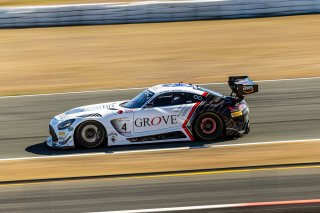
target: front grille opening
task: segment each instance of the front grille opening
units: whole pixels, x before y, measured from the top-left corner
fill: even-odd
[[[49,132],[52,138],[53,143],[54,142],[57,142],[58,140],[58,138],[52,126],[50,124],[49,126]]]

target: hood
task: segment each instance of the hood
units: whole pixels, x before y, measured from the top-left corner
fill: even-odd
[[[83,106],[71,109],[55,117],[57,120],[61,120],[74,118],[77,117],[81,117],[88,114],[96,113],[103,114],[108,113],[117,112],[117,110],[124,108],[119,105],[127,101],[119,101],[117,102],[113,102],[105,103],[90,105]]]

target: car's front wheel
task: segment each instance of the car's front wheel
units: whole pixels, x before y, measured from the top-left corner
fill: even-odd
[[[76,131],[75,137],[77,142],[81,147],[88,148],[95,148],[101,146],[104,142],[106,137],[106,133],[105,129],[100,123],[93,121],[88,121],[80,124]]]
[[[210,141],[214,140],[221,136],[223,132],[224,125],[222,119],[216,114],[211,112],[207,112],[200,115],[196,120],[194,124],[194,132],[197,138],[201,140]]]

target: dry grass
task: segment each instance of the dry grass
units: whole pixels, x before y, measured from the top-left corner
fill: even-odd
[[[139,153],[115,155],[110,154],[93,156],[87,156],[60,158],[5,161],[0,162],[1,173],[0,174],[0,181],[48,178],[84,176],[123,174],[150,172],[174,171],[234,167],[279,164],[288,164],[299,163],[316,162],[320,161],[319,151],[320,147],[320,141],[314,142],[283,144],[271,144],[231,147],[224,147],[205,149],[197,149],[155,152],[151,154],[149,153]]]
[[[0,30],[0,94],[5,95],[100,89],[144,86],[168,82],[177,82],[181,81],[194,83],[207,82],[221,82],[227,80],[228,75],[237,74],[248,74],[254,79],[270,79],[320,76],[320,15],[299,16],[234,20],[182,22],[170,23],[114,25],[66,27],[28,29]]]

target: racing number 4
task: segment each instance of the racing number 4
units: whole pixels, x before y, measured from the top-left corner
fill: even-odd
[[[121,129],[122,130],[125,132],[127,131],[127,125],[128,124],[124,123]]]

